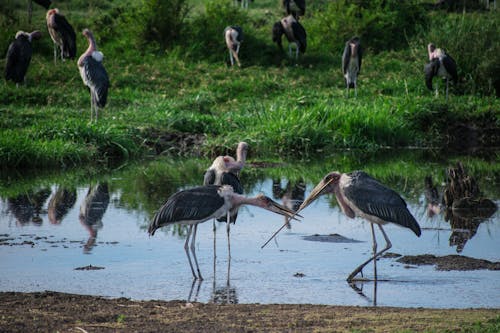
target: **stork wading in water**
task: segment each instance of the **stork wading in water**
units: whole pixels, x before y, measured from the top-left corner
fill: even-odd
[[[428,89],[432,91],[433,89],[432,82],[434,77],[437,76],[442,77],[446,82],[446,100],[448,100],[449,80],[453,80],[453,83],[456,84],[458,80],[457,67],[455,60],[442,49],[440,48],[436,48],[433,43],[428,44],[428,49],[429,63],[425,65],[424,69],[425,73],[425,82]],[[438,94],[438,88],[436,83],[436,97]]]
[[[349,173],[332,172],[326,175],[314,188],[296,212],[299,212],[308,206],[321,195],[332,193],[334,194],[343,213],[350,218],[359,217],[364,219],[370,222],[373,244],[373,256],[369,259],[360,265],[348,276],[347,281],[352,282],[365,266],[372,261],[374,262],[374,280],[377,280],[377,273],[376,262],[377,258],[392,247],[392,245],[382,226],[390,222],[403,227],[411,229],[417,236],[421,236],[421,230],[419,225],[413,216],[409,211],[405,202],[398,193],[382,184],[378,181],[362,171],[356,171]],[[381,251],[377,252],[377,244],[375,236],[374,224],[377,224],[386,242],[386,246]]]
[[[291,15],[297,19],[298,21],[299,16],[303,16],[305,15],[306,5],[305,0],[283,0],[282,3],[283,6],[287,15]]]
[[[235,59],[239,67],[241,67],[241,65],[238,57],[239,53],[240,46],[243,40],[243,31],[241,27],[237,26],[227,26],[224,31],[224,36],[227,47],[229,51],[230,61],[233,67]]]
[[[89,88],[91,100],[91,122],[95,112],[95,119],[97,122],[98,116],[98,109],[104,107],[107,101],[108,89],[110,84],[108,75],[102,63],[103,57],[102,52],[98,51],[93,34],[88,29],[84,29],[82,33],[87,39],[89,43],[87,50],[81,55],[77,62],[81,77],[85,85]]]
[[[245,142],[239,142],[236,153],[237,158],[236,160],[230,156],[218,156],[204,174],[204,181],[203,185],[228,185],[232,186],[234,193],[243,194],[243,187],[239,178],[239,174],[245,165],[248,148],[248,144]],[[217,219],[220,222],[226,222],[228,250],[229,257],[230,259],[230,223],[235,223],[238,215],[238,207],[228,211],[228,214]],[[216,242],[216,231],[215,218],[213,223],[214,241],[214,256],[215,258]]]
[[[17,87],[18,87],[20,83],[25,83],[25,77],[31,61],[32,55],[32,40],[36,40],[40,39],[42,35],[40,31],[36,30],[30,33],[19,31],[16,33],[15,40],[10,44],[7,52],[5,70],[5,79],[15,82]]]
[[[361,69],[362,59],[362,50],[359,37],[354,37],[347,41],[346,43],[342,57],[342,69],[345,80],[346,86],[346,96],[349,97],[349,88],[354,88],[355,92],[355,96],[357,96],[357,78],[359,74]]]
[[[34,2],[48,10],[51,4],[51,0],[28,0],[28,23],[31,24],[32,15],[33,7],[33,2]]]
[[[76,45],[76,34],[72,26],[60,12],[57,8],[47,10],[46,19],[48,31],[54,43],[54,63],[56,63],[57,55],[57,49],[59,46],[60,52],[61,60],[68,59],[75,59],[77,50]]]
[[[282,41],[282,35],[285,34],[288,40],[289,44],[289,56],[292,57],[292,44],[295,44],[295,58],[297,61],[299,53],[305,53],[307,45],[307,36],[306,32],[304,28],[297,20],[293,15],[290,15],[275,23],[272,30],[272,36],[273,42],[277,43],[280,49],[283,50]]]
[[[195,250],[195,243],[198,224],[214,218],[219,218],[227,215],[230,211],[243,205],[250,205],[257,206],[275,213],[291,217],[294,216],[294,212],[283,206],[275,202],[268,197],[261,195],[251,198],[235,193],[232,187],[228,185],[219,186],[215,185],[207,185],[177,192],[169,198],[165,204],[156,212],[149,226],[148,232],[151,237],[159,227],[177,224],[189,225],[189,227],[184,247],[194,279],[203,280],[199,267]],[[190,248],[194,260],[196,271],[195,271],[189,254],[188,247]]]

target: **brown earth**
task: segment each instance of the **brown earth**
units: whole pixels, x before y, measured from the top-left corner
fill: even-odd
[[[493,332],[500,327],[500,309],[441,309],[337,306],[313,305],[272,305],[250,304],[225,305],[194,303],[187,303],[183,301],[133,301],[125,298],[111,299],[99,297],[50,292],[34,293],[23,293],[5,292],[0,294],[0,332],[262,332],[403,332],[483,332],[483,329]]]

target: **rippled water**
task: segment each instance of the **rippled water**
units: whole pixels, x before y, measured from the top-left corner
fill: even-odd
[[[148,237],[146,228],[153,213],[169,195],[179,189],[196,185],[208,161],[171,163],[164,169],[148,165],[125,168],[99,176],[76,172],[57,176],[3,177],[0,192],[0,291],[38,291],[47,290],[138,299],[186,299],[204,302],[257,303],[305,303],[351,305],[370,305],[443,308],[500,307],[500,271],[439,271],[433,266],[409,266],[396,262],[396,258],[383,258],[378,261],[379,283],[368,282],[351,287],[345,281],[348,274],[372,252],[370,225],[359,219],[348,219],[341,213],[333,197],[322,197],[302,212],[303,221],[294,223],[265,248],[260,247],[284,221],[282,217],[254,207],[240,209],[237,224],[231,228],[231,259],[229,267],[225,224],[218,224],[215,266],[214,259],[212,221],[204,223],[198,228],[196,247],[204,282],[194,284],[183,247],[185,228],[160,229],[153,237]],[[424,180],[407,180],[396,171],[384,180],[404,196],[423,230],[420,239],[410,231],[390,224],[385,228],[393,244],[391,252],[403,255],[433,254],[438,256],[457,254],[500,262],[500,213],[464,226],[450,226],[442,214],[429,217],[422,184],[416,188],[411,185]],[[301,200],[331,167],[327,166],[297,168],[296,163],[292,169],[286,165],[252,170],[250,165],[244,171],[245,194],[252,195],[262,192],[288,205]],[[491,180],[481,181],[482,190],[499,206],[497,174]],[[74,270],[88,265],[104,269]],[[371,264],[364,271],[369,278],[373,273]],[[384,246],[383,238],[378,236],[379,247]]]

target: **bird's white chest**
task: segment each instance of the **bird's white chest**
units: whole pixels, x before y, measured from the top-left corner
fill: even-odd
[[[356,80],[357,75],[359,71],[358,61],[358,57],[356,55],[355,57],[351,57],[348,65],[347,70],[345,74],[345,77],[348,82],[348,83],[353,82]]]

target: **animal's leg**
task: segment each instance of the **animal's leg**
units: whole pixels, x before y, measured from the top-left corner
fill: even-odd
[[[193,237],[192,238],[190,247],[192,252],[193,256],[195,262],[199,280],[203,280],[199,267],[195,251],[195,243],[197,231],[197,224],[195,224],[194,227]]]
[[[198,278],[194,270],[189,252],[189,248],[188,250],[189,245],[188,245],[192,230],[193,226],[191,225],[190,225],[188,230],[184,247],[192,273],[193,277],[196,280]]]

